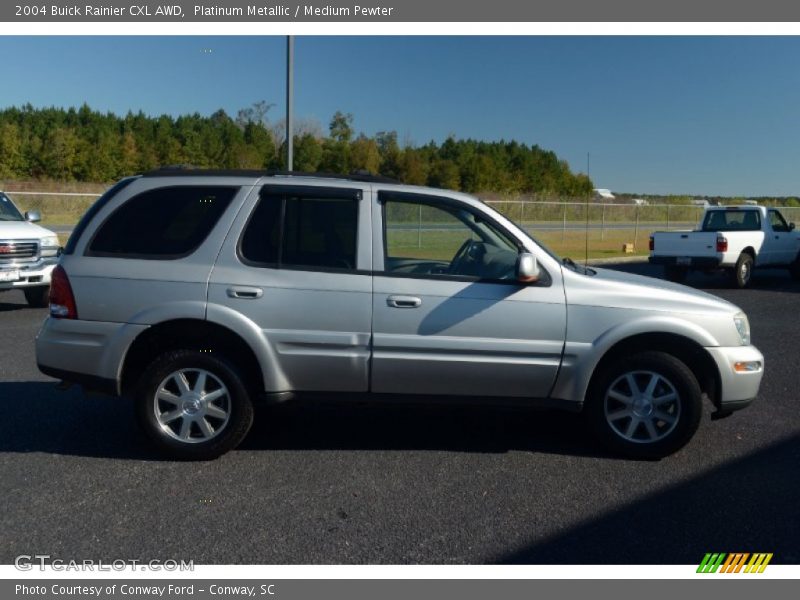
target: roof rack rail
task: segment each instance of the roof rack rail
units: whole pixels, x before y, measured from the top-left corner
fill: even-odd
[[[148,171],[142,174],[143,177],[178,176],[229,176],[264,177],[304,177],[328,179],[337,179],[371,183],[385,183],[400,184],[398,180],[379,175],[374,175],[364,170],[357,170],[348,175],[335,173],[319,172],[240,169],[214,169],[198,168],[191,165],[177,164],[179,165],[168,165]]]

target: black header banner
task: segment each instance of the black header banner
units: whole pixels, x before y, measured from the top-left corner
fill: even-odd
[[[329,0],[319,3],[231,1],[188,2],[181,0],[156,3],[145,0],[94,0],[87,2],[57,0],[41,1],[23,1],[0,5],[0,22],[323,22],[353,22],[360,23],[393,22],[791,22],[800,21],[800,4],[776,0],[763,0],[756,2],[741,0],[672,0],[668,2],[644,2],[640,0],[570,0],[527,2],[516,0],[359,0]]]

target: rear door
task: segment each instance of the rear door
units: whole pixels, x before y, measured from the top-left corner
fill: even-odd
[[[518,252],[517,243],[497,225],[483,219],[487,215],[464,203],[445,198],[380,191],[378,204],[373,207],[374,235],[374,265],[372,390],[380,393],[547,398],[559,368],[566,329],[566,307],[560,272],[544,276],[538,284],[519,284],[515,278],[515,265]]]
[[[357,184],[344,186],[265,185],[254,192],[234,224],[212,273],[209,288],[209,315],[227,309],[255,326],[269,349],[269,356],[259,357],[276,373],[267,391],[303,390],[366,391],[368,386],[371,315],[371,267],[370,192]]]

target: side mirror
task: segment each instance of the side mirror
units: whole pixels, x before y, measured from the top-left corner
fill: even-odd
[[[519,254],[516,266],[516,277],[519,282],[530,283],[538,281],[540,277],[540,269],[536,257],[532,254],[523,252]]]
[[[789,225],[789,230],[791,231],[795,230],[795,224],[794,222],[790,222]]]
[[[25,220],[33,223],[41,221],[41,215],[39,211],[26,211],[24,217],[25,215]]]

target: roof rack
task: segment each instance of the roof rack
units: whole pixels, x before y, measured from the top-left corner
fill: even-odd
[[[277,170],[219,169],[211,169],[197,168],[191,165],[168,165],[143,173],[142,177],[185,176],[229,176],[252,177],[305,177],[327,179],[336,179],[372,183],[389,183],[396,184],[401,183],[394,179],[379,175],[375,175],[363,170],[355,171],[348,175],[322,172],[282,171]]]

